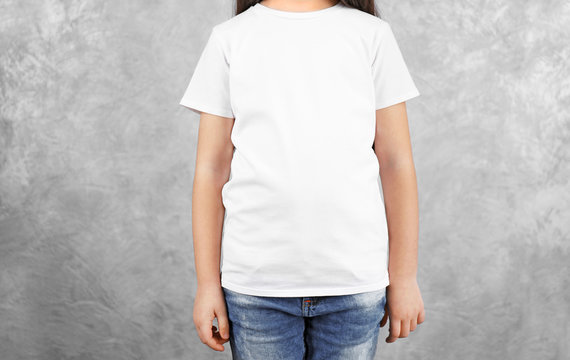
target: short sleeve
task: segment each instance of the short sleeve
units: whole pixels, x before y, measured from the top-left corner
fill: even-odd
[[[380,34],[374,53],[374,59],[372,65],[372,71],[375,93],[375,105],[376,109],[384,108],[398,103],[403,102],[420,95],[420,94],[409,72],[391,28],[388,22],[382,20],[380,26]]]
[[[234,118],[230,100],[229,83],[229,65],[220,40],[219,35],[214,27],[211,32],[206,44],[203,50],[187,87],[179,104],[184,106],[197,113],[204,112],[224,117]]]

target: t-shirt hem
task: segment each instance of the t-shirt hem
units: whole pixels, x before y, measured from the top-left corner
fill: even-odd
[[[350,287],[341,287],[317,289],[302,288],[284,289],[262,289],[252,288],[232,283],[227,281],[222,278],[221,285],[223,287],[236,292],[249,295],[259,296],[282,297],[298,297],[321,296],[334,296],[354,294],[364,292],[381,290],[389,285],[389,278],[385,277],[382,281],[369,284]]]
[[[218,107],[205,103],[200,102],[200,103],[187,100],[183,98],[179,103],[179,104],[188,108],[196,113],[200,114],[202,112],[224,117],[230,118],[234,118],[233,112],[227,109]]]
[[[416,89],[412,91],[404,94],[376,104],[376,110],[377,110],[391,106],[411,99],[416,97],[420,95],[419,91]]]

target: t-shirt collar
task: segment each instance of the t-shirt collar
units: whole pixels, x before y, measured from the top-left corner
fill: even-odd
[[[317,10],[309,11],[298,11],[300,12],[280,10],[266,6],[260,3],[256,3],[253,7],[253,9],[260,13],[262,13],[284,17],[291,18],[311,18],[321,16],[334,11],[341,7],[342,5],[341,1],[338,1],[335,5],[325,8]]]

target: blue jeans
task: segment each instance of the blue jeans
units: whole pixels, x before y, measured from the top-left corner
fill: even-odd
[[[223,288],[230,326],[230,343],[233,359],[254,360],[259,359],[268,360],[341,359],[346,360],[373,359],[376,351],[381,321],[385,311],[386,297],[386,287],[380,290],[355,294],[332,296],[300,297],[271,297],[247,295]]]

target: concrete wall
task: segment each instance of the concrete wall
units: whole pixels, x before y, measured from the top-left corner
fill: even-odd
[[[224,353],[213,352],[199,341],[191,318],[195,284],[191,232],[191,190],[199,116],[177,105],[212,25],[231,17],[230,1],[55,1],[9,0],[0,2],[0,313],[0,359],[230,359],[229,342]],[[570,229],[570,70],[570,6],[566,0],[536,1],[409,1],[379,2],[382,15],[392,26],[422,96],[408,104],[412,139],[420,190],[420,253],[419,280],[426,309],[426,322],[408,337],[393,344],[384,343],[388,328],[382,328],[377,359],[567,359],[570,355],[569,233]]]

